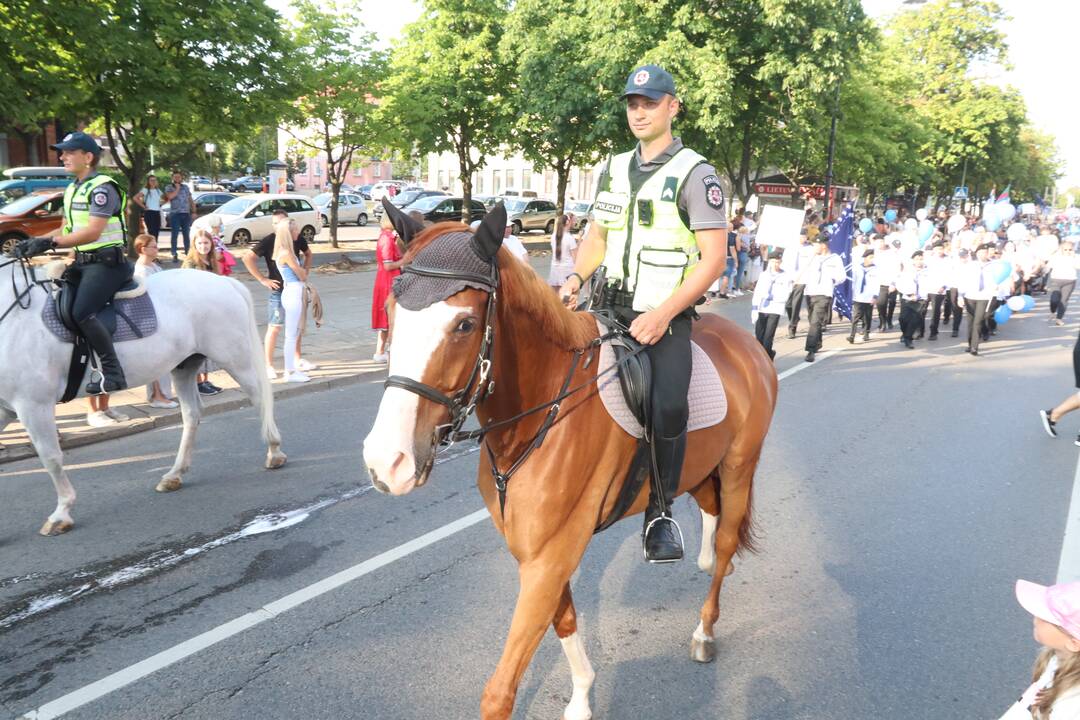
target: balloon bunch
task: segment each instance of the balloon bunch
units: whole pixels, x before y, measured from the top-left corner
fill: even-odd
[[[1031,295],[1020,295],[1008,298],[1005,304],[998,307],[994,313],[994,319],[999,324],[1003,324],[1007,322],[1014,313],[1030,311],[1035,307],[1035,301]]]
[[[987,230],[994,232],[998,230],[1004,222],[1012,220],[1016,214],[1016,207],[1007,201],[987,203],[984,206],[982,216],[983,222]]]

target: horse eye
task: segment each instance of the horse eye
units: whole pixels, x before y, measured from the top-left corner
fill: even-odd
[[[475,319],[470,317],[464,319],[459,322],[455,329],[455,332],[463,334],[471,333],[476,327],[477,323]]]

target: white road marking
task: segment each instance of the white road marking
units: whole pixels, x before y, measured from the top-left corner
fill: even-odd
[[[48,720],[59,717],[156,672],[318,597],[453,535],[487,518],[488,511],[483,509],[461,518],[365,561],[337,573],[199,635],[50,702],[21,716],[25,720]]]
[[[65,695],[21,716],[21,720],[52,720],[74,710],[264,622],[457,533],[478,523],[490,515],[485,508],[470,514],[368,560],[353,566],[252,611],[99,680]],[[803,362],[779,374],[778,380],[782,380],[815,364]],[[824,360],[842,351],[843,347],[819,354],[818,360]],[[476,450],[470,450],[443,459],[447,461]]]
[[[1059,563],[1056,583],[1080,581],[1080,457],[1078,459],[1070,501],[1067,513],[1066,526]]]

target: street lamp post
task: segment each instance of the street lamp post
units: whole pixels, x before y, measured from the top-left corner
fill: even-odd
[[[832,192],[833,170],[839,105],[841,84],[842,80],[838,79],[836,84],[834,102],[832,110],[830,133],[827,156],[827,165],[825,181],[825,221],[831,220],[832,206]]]
[[[211,186],[216,185],[216,172],[214,162],[214,154],[216,150],[216,143],[206,143],[204,147],[206,152],[210,156],[211,166]]]

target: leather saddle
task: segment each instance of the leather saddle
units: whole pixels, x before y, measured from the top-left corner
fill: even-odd
[[[76,336],[82,336],[73,316],[73,308],[77,290],[77,285],[62,279],[53,300],[57,316],[64,327]],[[117,317],[122,317],[128,327],[139,339],[144,336],[143,332],[129,316],[116,308],[116,297],[96,314],[98,318],[114,337],[117,333]],[[118,293],[132,293],[140,288],[138,281],[132,279],[121,288]]]

